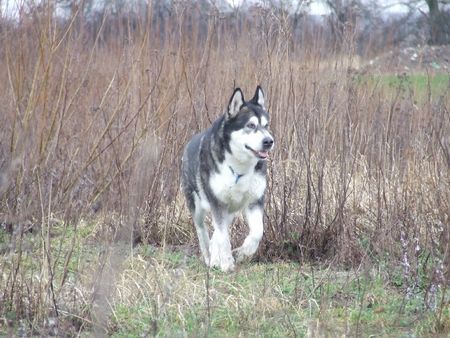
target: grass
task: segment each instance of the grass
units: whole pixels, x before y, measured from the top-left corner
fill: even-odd
[[[424,74],[417,73],[413,74],[393,74],[371,75],[357,75],[357,83],[367,85],[372,89],[379,86],[388,96],[393,95],[400,92],[411,96],[416,103],[422,104],[428,101],[430,97],[437,99],[442,96],[447,94],[450,89],[450,75],[444,73]]]
[[[69,335],[87,336],[101,332],[113,337],[140,337],[148,335],[166,337],[195,336],[225,337],[348,336],[430,336],[437,332],[443,332],[443,328],[436,328],[436,313],[424,307],[422,290],[418,290],[414,297],[406,299],[404,286],[375,266],[344,270],[334,268],[332,264],[315,265],[292,262],[279,262],[265,263],[251,262],[240,265],[234,273],[226,274],[216,270],[208,270],[190,246],[176,247],[158,247],[142,245],[132,249],[117,243],[105,243],[96,238],[96,226],[82,224],[77,232],[73,232],[68,236],[63,225],[56,226],[52,243],[62,243],[62,251],[69,251],[70,239],[75,239],[75,247],[69,261],[69,272],[66,277],[69,287],[58,287],[65,272],[63,261],[59,260],[54,269],[55,293],[67,292],[60,302],[59,327],[65,327]],[[16,314],[10,312],[3,319],[0,334],[12,333],[17,334],[21,330],[16,320]],[[29,249],[29,263],[22,267],[31,273],[25,276],[25,285],[33,279],[33,257],[43,249],[36,245]],[[450,314],[447,306],[441,323],[446,331],[450,328]],[[3,256],[1,261],[3,276],[13,267],[7,264],[7,257]],[[36,243],[36,234],[27,234],[25,242]],[[34,329],[41,335],[51,329],[47,326]],[[79,311],[84,308],[92,310],[93,317]],[[102,301],[101,294],[105,294],[107,302]],[[68,290],[78,290],[78,294]],[[11,326],[5,325],[8,320]]]

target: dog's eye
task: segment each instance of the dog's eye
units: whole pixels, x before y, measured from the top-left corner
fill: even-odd
[[[247,127],[250,129],[256,129],[256,124],[252,122],[251,122],[247,124]]]

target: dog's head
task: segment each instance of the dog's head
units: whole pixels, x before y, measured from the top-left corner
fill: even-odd
[[[273,148],[274,140],[268,129],[269,121],[269,115],[265,107],[265,99],[263,90],[258,85],[253,98],[249,101],[245,101],[244,96],[240,88],[236,88],[229,102],[224,129],[225,132],[228,136],[229,148],[234,157],[242,161],[248,161],[252,159],[266,159],[270,150]]]

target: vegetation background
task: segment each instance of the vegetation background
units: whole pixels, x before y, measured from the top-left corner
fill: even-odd
[[[415,69],[388,62],[386,56],[398,53],[397,40],[408,41],[408,34],[398,37],[401,19],[371,30],[363,28],[367,17],[356,2],[329,2],[333,13],[319,20],[285,3],[262,2],[245,10],[220,11],[217,4],[201,1],[130,3],[110,2],[101,11],[92,10],[93,2],[73,1],[23,5],[16,18],[0,18],[0,334],[12,336],[148,336],[384,336],[444,336],[450,332],[449,288],[450,138],[450,102],[448,57],[422,63],[420,51],[445,51],[446,46],[414,45]],[[255,258],[230,275],[206,269],[198,258],[197,240],[180,191],[179,164],[184,143],[196,132],[204,128],[222,113],[235,85],[250,93],[258,83],[264,85],[277,149],[270,156],[264,240]],[[439,39],[434,41],[431,11],[424,22],[424,42],[441,44],[448,35],[443,24]],[[233,243],[241,242],[247,230],[240,219],[233,226]],[[67,16],[55,16],[56,9],[64,9]],[[440,17],[448,14],[441,8]]]

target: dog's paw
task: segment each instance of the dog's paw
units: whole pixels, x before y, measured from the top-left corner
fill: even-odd
[[[224,272],[231,272],[235,270],[235,267],[234,260],[226,262],[221,262],[220,269]]]
[[[234,261],[233,257],[230,257],[230,258],[212,261],[210,261],[209,266],[211,268],[217,268],[224,272],[230,272],[234,271],[235,267]]]
[[[209,261],[208,267],[213,268],[218,268],[224,272],[229,272],[234,271],[235,268],[234,259],[232,255],[213,255]]]
[[[233,250],[233,253],[237,263],[239,263],[245,260],[250,260],[251,258],[258,248],[257,243],[254,243],[250,242],[250,245],[245,245],[245,244]]]
[[[240,263],[244,261],[247,256],[242,253],[241,248],[236,248],[238,249],[233,250],[233,254],[237,263]]]

